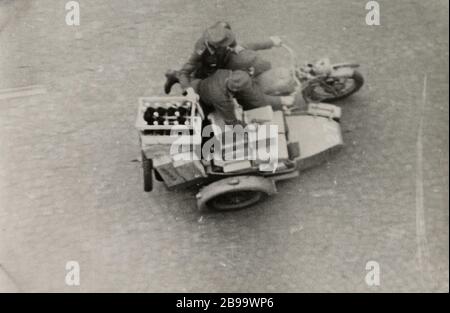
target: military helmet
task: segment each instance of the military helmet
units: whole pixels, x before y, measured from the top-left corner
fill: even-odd
[[[205,42],[209,45],[215,48],[224,47],[222,48],[228,47],[233,45],[236,41],[235,36],[230,27],[228,23],[222,22],[217,22],[212,26],[206,29],[204,36],[205,38]]]

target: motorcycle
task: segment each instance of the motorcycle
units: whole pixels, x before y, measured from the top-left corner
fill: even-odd
[[[361,73],[356,70],[360,64],[348,63],[331,64],[330,60],[326,58],[322,59],[315,63],[308,63],[302,66],[297,65],[297,60],[296,55],[293,49],[284,43],[282,47],[287,50],[290,56],[291,64],[290,68],[274,68],[260,75],[256,80],[265,93],[275,95],[285,95],[294,94],[300,91],[306,103],[333,102],[346,98],[360,90],[364,83],[364,79]]]

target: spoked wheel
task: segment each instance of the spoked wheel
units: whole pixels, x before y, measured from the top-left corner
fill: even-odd
[[[303,89],[302,93],[304,98],[306,102],[310,103],[319,102],[330,102],[340,100],[349,96],[355,93],[362,87],[364,83],[364,78],[359,72],[355,71],[352,77],[346,77],[340,78],[330,77],[326,79],[321,78],[307,83],[309,84]]]
[[[233,191],[223,194],[217,196],[208,202],[208,206],[215,210],[220,211],[229,211],[241,209],[251,206],[261,201],[265,197],[265,193],[260,191],[250,190],[243,190],[239,191]]]

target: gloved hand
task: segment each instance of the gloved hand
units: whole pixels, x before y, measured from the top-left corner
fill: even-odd
[[[238,54],[243,51],[245,50],[245,48],[239,45],[236,45],[233,49],[233,51],[237,54]]]
[[[283,43],[282,39],[278,36],[271,36],[270,39],[273,43],[275,47],[281,47]]]
[[[183,94],[190,101],[194,103],[198,102],[199,100],[199,96],[192,87],[188,87]]]
[[[288,116],[291,112],[291,110],[295,110],[306,111],[308,106],[307,105],[303,99],[301,92],[297,92],[294,96],[285,96],[281,97],[281,102],[283,109],[283,110]]]
[[[292,114],[292,110],[289,108],[291,107],[283,106],[282,111],[283,111],[286,116],[287,114],[287,116]]]
[[[282,96],[281,99],[281,104],[284,106],[289,107],[294,105],[295,101],[295,97],[293,96]]]

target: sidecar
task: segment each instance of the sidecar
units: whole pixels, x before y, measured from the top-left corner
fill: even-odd
[[[150,98],[141,98],[136,125],[139,132],[139,139],[141,147],[144,178],[144,190],[150,192],[153,187],[153,178],[165,184],[170,190],[194,187],[199,190],[196,196],[198,208],[202,210],[210,209],[224,211],[241,209],[255,204],[272,195],[277,193],[276,182],[283,180],[292,179],[299,176],[301,171],[324,162],[335,151],[344,145],[339,122],[341,110],[333,105],[317,103],[309,105],[308,110],[288,115],[281,112],[274,112],[271,119],[266,117],[265,124],[276,124],[280,130],[277,136],[278,164],[269,171],[258,160],[252,159],[227,162],[208,159],[192,151],[202,151],[208,141],[203,135],[206,126],[216,126],[210,137],[219,138],[224,123],[220,116],[214,113],[204,116],[198,103],[192,103],[190,124],[183,136],[174,135],[178,126],[150,126],[142,119],[149,102],[168,103],[175,101],[189,101],[181,97],[154,97]],[[185,142],[183,151],[170,151],[174,143]],[[195,155],[199,158],[185,159],[179,158],[180,155]],[[252,114],[251,110],[243,113]],[[169,136],[167,130],[172,130]]]

